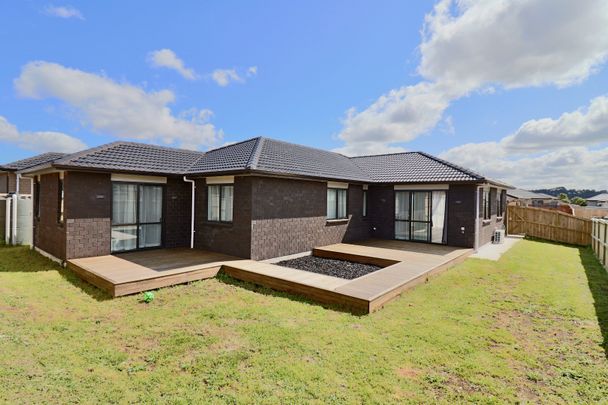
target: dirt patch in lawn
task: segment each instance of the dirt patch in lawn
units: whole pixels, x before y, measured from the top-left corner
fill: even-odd
[[[354,279],[381,269],[381,267],[373,265],[357,263],[348,261],[332,259],[322,258],[314,256],[306,256],[298,258],[287,260],[276,263],[277,265],[320,274],[346,279]]]

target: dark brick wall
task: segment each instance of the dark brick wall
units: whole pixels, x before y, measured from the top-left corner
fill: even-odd
[[[0,173],[0,193],[8,193],[9,191],[8,186],[9,178],[8,180],[9,174],[7,173]]]
[[[480,209],[479,214],[480,218],[479,223],[479,247],[492,241],[495,230],[503,227],[504,222],[504,218],[498,215],[497,193],[500,193],[500,189],[492,187],[490,190],[490,203],[491,219],[486,221],[483,220],[483,206],[482,191],[479,192],[479,201]]]
[[[448,192],[447,207],[447,213],[448,217],[447,222],[447,244],[451,246],[466,247],[474,248],[475,240],[475,219],[476,211],[475,207],[476,195],[476,185],[451,185]]]
[[[164,232],[163,239],[164,247],[168,248],[181,247],[190,247],[191,224],[190,220],[191,210],[191,184],[183,181],[183,178],[169,177],[165,189],[163,213],[164,213]]]
[[[383,239],[394,239],[395,200],[394,185],[370,185],[368,191],[368,214],[371,224],[371,229],[370,236],[374,238]]]
[[[234,185],[234,201],[233,222],[229,224],[219,223],[214,223],[207,221],[207,187],[204,179],[198,179],[196,183],[196,225],[195,244],[196,248],[220,252],[248,259],[251,255],[251,177],[236,177]]]
[[[35,246],[60,259],[66,259],[66,235],[65,226],[57,222],[58,192],[58,187],[59,175],[55,173],[41,176],[40,187],[40,219],[34,219],[34,232]]]
[[[306,251],[316,247],[340,242],[365,239],[369,237],[369,221],[362,218],[362,186],[354,185],[349,186],[347,207],[349,220],[334,222],[327,222],[327,183],[263,177],[252,177],[252,206],[251,259],[259,260]]]
[[[106,255],[111,253],[111,211],[112,193],[111,176],[107,173],[99,173],[71,171],[65,173],[64,180],[66,243],[66,259]]]

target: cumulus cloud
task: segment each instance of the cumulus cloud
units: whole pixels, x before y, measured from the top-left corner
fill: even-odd
[[[170,49],[161,49],[149,53],[148,60],[149,64],[154,67],[161,67],[174,70],[187,80],[195,80],[199,77],[194,70],[190,68],[186,68],[184,62]]]
[[[530,188],[537,187],[561,186],[597,188],[605,184],[608,171],[608,99],[603,95],[592,100],[587,108],[565,113],[558,118],[546,118],[527,121],[513,134],[507,136],[496,142],[470,143],[453,148],[441,154],[442,158],[476,170],[488,176],[510,182],[518,186]],[[587,145],[596,145],[595,149]]]
[[[208,110],[190,110],[175,117],[168,105],[174,102],[175,96],[173,92],[166,90],[147,92],[141,88],[127,83],[118,83],[106,77],[70,68],[54,63],[39,61],[29,63],[24,66],[20,75],[14,82],[18,94],[23,97],[37,99],[54,98],[63,101],[80,113],[85,124],[89,125],[94,129],[117,137],[160,142],[191,148],[216,145],[223,138],[223,132],[208,122],[210,115]]]
[[[73,18],[77,19],[84,20],[82,13],[77,9],[73,7],[69,6],[56,6],[48,5],[44,10],[45,14],[50,16],[62,18],[67,19]]]
[[[222,87],[225,87],[232,83],[243,83],[247,80],[244,78],[250,78],[256,76],[258,72],[257,66],[251,66],[245,70],[244,74],[240,74],[236,69],[217,69],[212,72],[210,76],[213,81],[218,85]]]
[[[508,89],[520,87],[551,85],[562,87],[579,83],[595,72],[608,58],[608,3],[602,0],[583,0],[575,2],[567,0],[474,1],[468,0],[441,0],[425,18],[420,49],[421,60],[417,70],[423,80],[417,84],[390,91],[362,111],[348,110],[340,137],[353,151],[360,145],[376,142],[381,147],[387,143],[407,142],[433,129],[452,102],[473,92],[492,95],[497,87]],[[417,106],[417,102],[430,100],[431,106]]]
[[[20,132],[15,125],[11,124],[5,117],[0,116],[0,142],[4,142],[13,144],[20,148],[36,152],[50,152],[48,151],[70,153],[85,149],[86,145],[79,139],[60,132],[45,131],[29,132]]]

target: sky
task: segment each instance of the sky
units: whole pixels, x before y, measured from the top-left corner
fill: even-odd
[[[71,152],[118,140],[136,141],[204,151],[259,135],[352,155],[375,154],[421,150],[521,188],[565,187],[608,189],[608,3],[604,0],[566,0],[314,1],[112,1],[4,1],[0,2],[0,162],[8,162],[46,151]]]

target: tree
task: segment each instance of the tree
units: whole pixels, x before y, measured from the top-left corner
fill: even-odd
[[[566,203],[570,203],[570,199],[568,198],[567,194],[563,193],[560,193],[558,199]]]
[[[580,197],[576,197],[570,201],[574,204],[581,206],[587,206],[587,201],[584,199]]]

